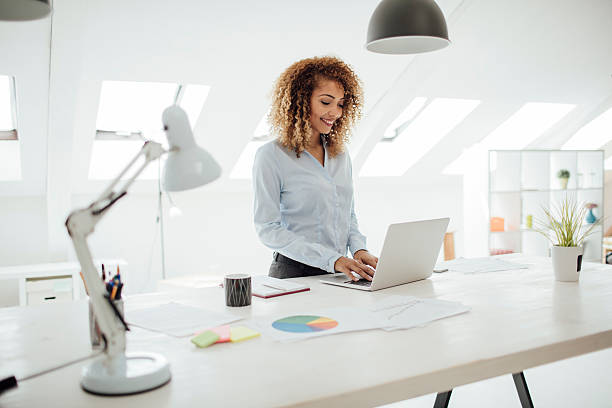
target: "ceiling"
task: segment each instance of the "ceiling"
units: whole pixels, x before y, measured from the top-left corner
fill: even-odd
[[[351,146],[356,175],[392,120],[417,96],[473,99],[481,101],[478,107],[394,183],[422,182],[425,174],[438,179],[446,166],[489,133],[527,102],[551,102],[577,105],[566,117],[530,144],[529,148],[559,148],[573,133],[599,113],[612,106],[612,24],[612,2],[607,0],[569,1],[536,1],[446,0],[438,2],[447,17],[452,46],[444,50],[414,57],[378,55],[364,51],[367,22],[379,0],[356,1],[352,0],[294,2],[280,1],[248,1],[220,2],[188,0],[163,1],[55,0],[53,17],[42,21],[0,24],[0,74],[15,75],[23,181],[0,182],[0,195],[46,195],[54,198],[57,209],[66,208],[71,194],[101,191],[103,183],[87,180],[101,80],[165,81],[211,85],[211,91],[194,130],[198,143],[210,150],[224,168],[224,176],[213,189],[247,188],[248,182],[228,179],[229,173],[269,105],[268,95],[275,79],[292,61],[315,55],[336,55],[351,63],[364,82],[366,101],[365,117],[357,128]],[[137,188],[148,189],[146,182]]]

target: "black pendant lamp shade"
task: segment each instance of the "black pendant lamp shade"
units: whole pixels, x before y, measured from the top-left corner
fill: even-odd
[[[388,54],[412,54],[428,52],[443,48],[450,44],[446,22],[443,13],[437,4],[432,0],[383,0],[375,10],[370,19],[368,28],[366,49],[375,53]]]
[[[0,21],[28,21],[41,19],[47,17],[51,12],[50,0],[0,0]]]

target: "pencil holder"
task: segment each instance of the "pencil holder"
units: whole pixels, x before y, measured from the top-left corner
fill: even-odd
[[[244,274],[231,274],[225,276],[224,281],[225,298],[227,306],[236,307],[247,306],[251,304],[251,297],[252,293],[251,284],[251,279],[250,275]]]
[[[92,348],[101,348],[103,345],[99,327],[93,311],[93,308],[91,300],[89,300],[89,327],[90,337]],[[124,316],[124,309],[123,298],[118,300],[114,300],[113,302],[117,309],[120,313],[123,318]],[[118,322],[119,326],[122,323]]]

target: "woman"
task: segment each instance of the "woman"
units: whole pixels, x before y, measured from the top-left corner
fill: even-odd
[[[360,81],[351,68],[336,57],[315,57],[296,62],[282,73],[275,85],[271,110],[269,119],[277,139],[260,147],[256,154],[253,169],[254,203],[254,219],[256,230],[263,244],[275,251],[269,275],[280,279],[342,272],[355,281],[361,278],[371,280],[378,261],[366,248],[366,238],[359,231],[354,208],[351,159],[344,149],[351,129],[361,115],[363,96]],[[348,248],[354,259],[345,257]]]

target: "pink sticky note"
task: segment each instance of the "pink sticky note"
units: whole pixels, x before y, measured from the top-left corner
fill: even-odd
[[[219,340],[217,340],[217,343],[229,342],[230,340],[230,326],[228,325],[223,325],[225,326],[214,327],[216,328],[211,328],[210,330],[215,333],[219,336]]]

